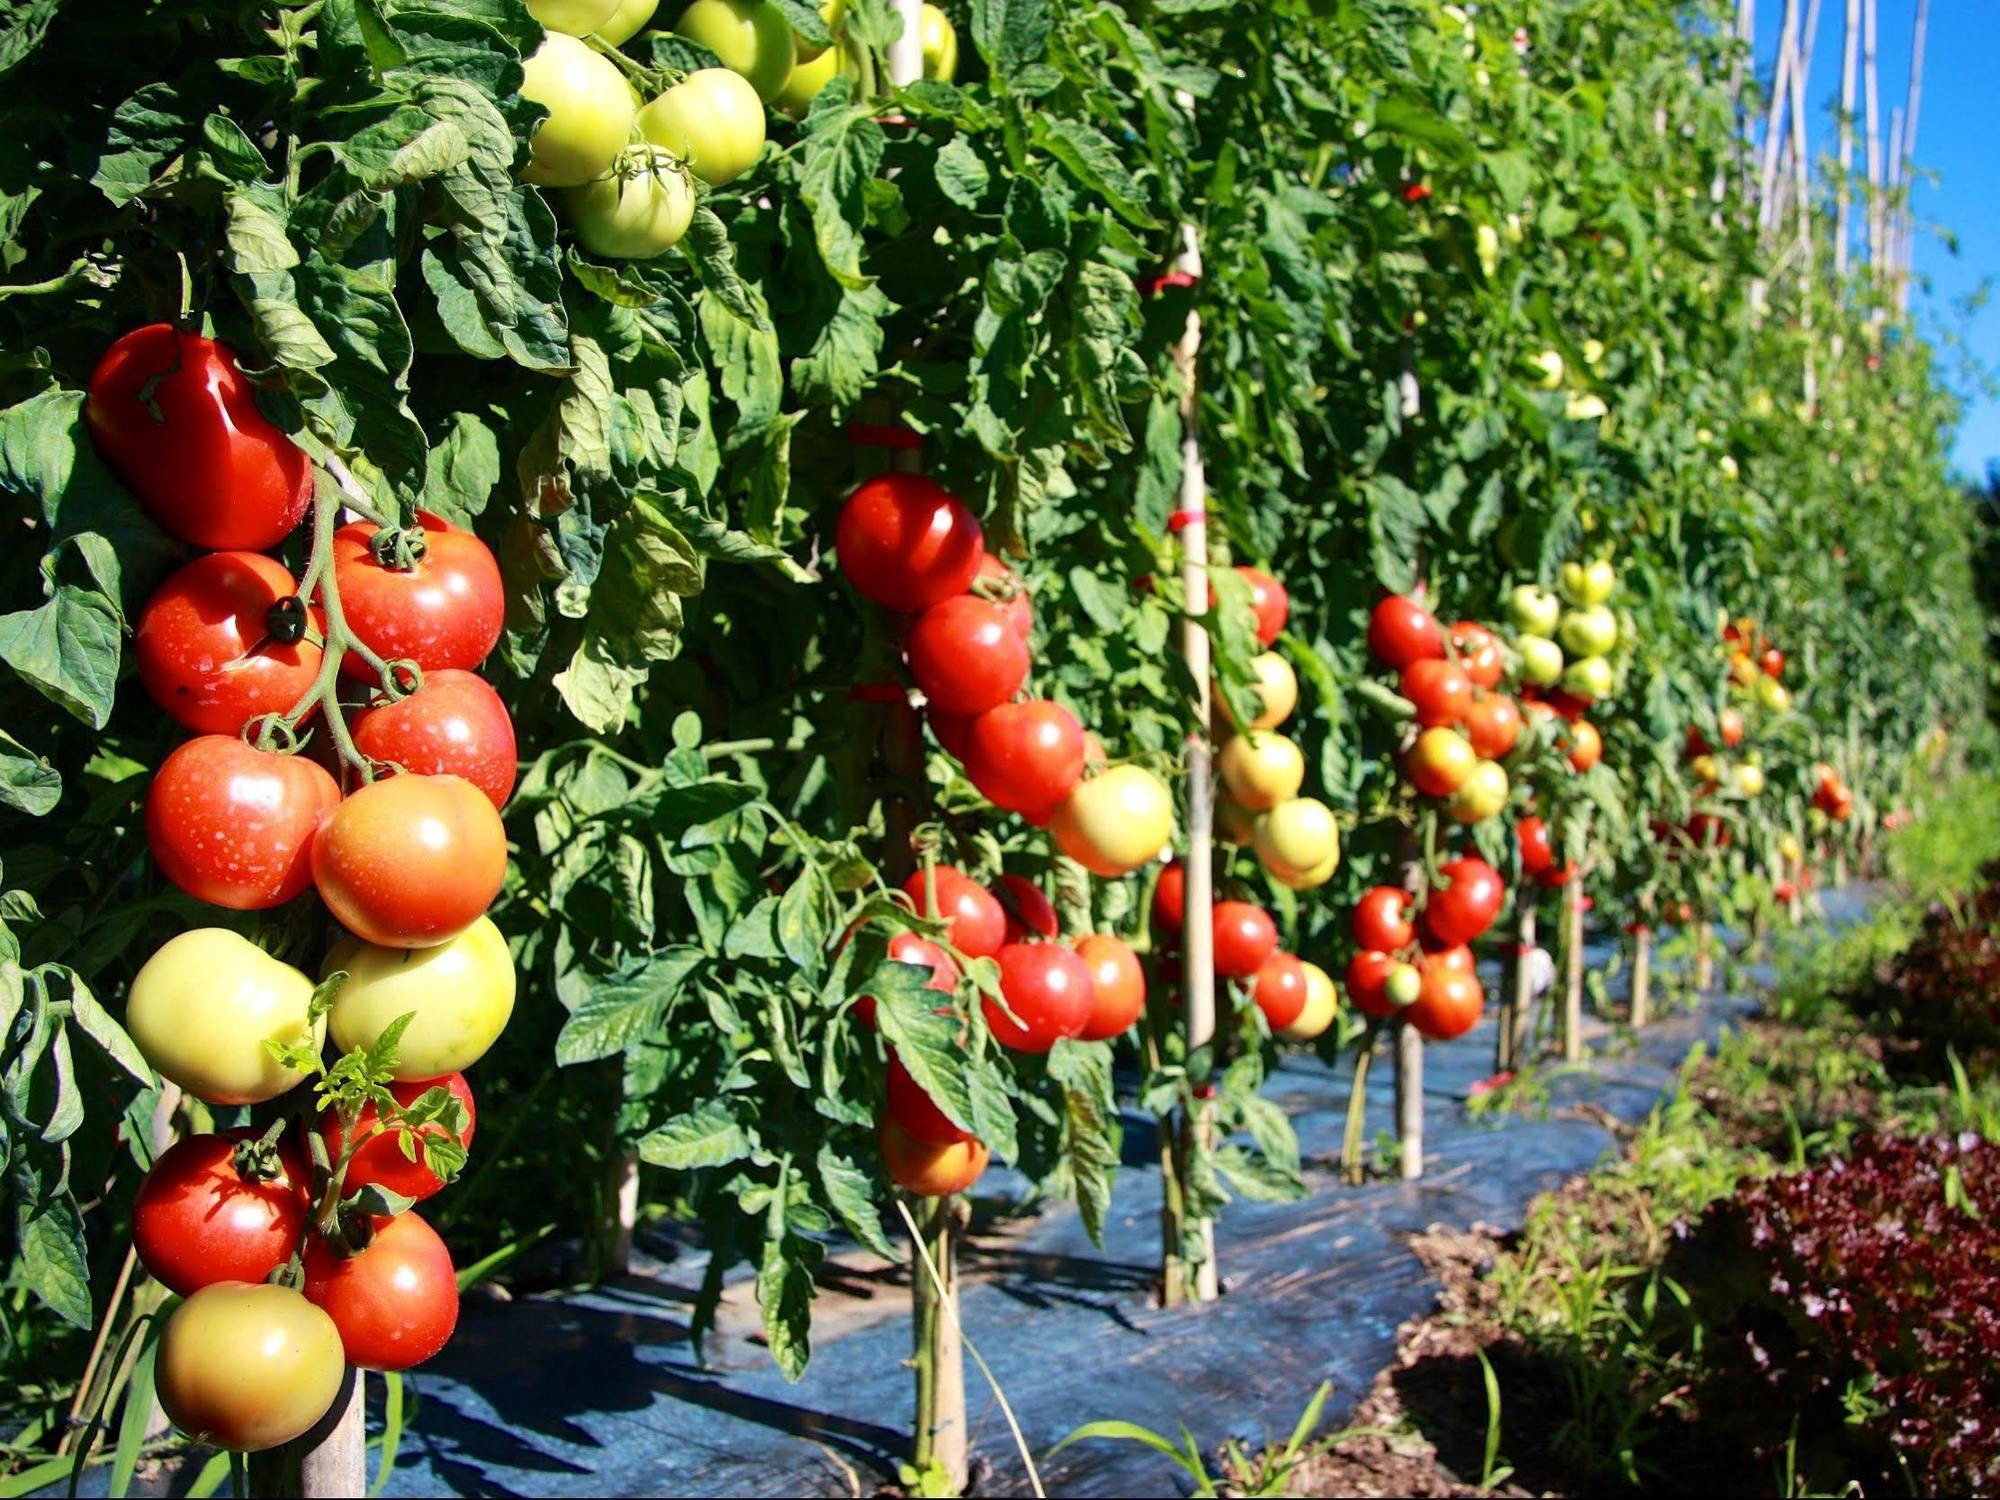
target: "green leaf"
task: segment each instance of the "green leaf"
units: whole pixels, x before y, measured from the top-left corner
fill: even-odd
[[[120,618],[118,608],[101,594],[65,582],[41,607],[0,616],[0,658],[42,695],[93,728],[103,728],[109,717],[116,683],[120,653]]]
[[[116,206],[123,207],[149,188],[159,167],[187,148],[195,128],[195,119],[172,84],[156,83],[144,86],[117,107],[106,140],[106,148],[90,181]]]
[[[972,1131],[975,1127],[966,1055],[958,1040],[961,1023],[955,1013],[938,1015],[940,993],[927,987],[932,974],[926,967],[885,960],[856,991],[875,995],[878,1028],[914,1081],[958,1127]]]
[[[69,1323],[86,1330],[94,1326],[88,1264],[80,1218],[66,1195],[40,1204],[23,1194],[18,1208],[15,1277],[49,1308]],[[20,1193],[20,1171],[15,1172],[16,1192]]]
[[[971,33],[974,44],[987,63],[997,87],[1006,87],[1007,75],[1017,74],[1028,65],[1039,62],[1045,54],[1054,18],[1047,0],[975,0],[972,9]]]
[[[57,977],[66,982],[72,1021],[94,1042],[110,1060],[143,1086],[153,1087],[155,1080],[152,1068],[120,1023],[103,1007],[81,977],[72,970],[60,964],[49,964],[36,971],[46,977]]]
[[[471,412],[461,411],[454,414],[451,427],[441,442],[432,447],[427,459],[423,493],[425,506],[461,525],[482,513],[501,478],[499,442],[493,431]]]
[[[1059,124],[1045,123],[1040,133],[1040,144],[1066,168],[1079,185],[1099,196],[1112,211],[1138,229],[1158,229],[1161,222],[1146,208],[1141,189],[1125,165],[1125,156],[1099,130],[1073,117]]]
[[[12,736],[0,730],[0,804],[34,816],[44,815],[56,806],[61,796],[62,784],[60,773],[46,760],[36,755]]]
[[[811,1305],[814,1295],[812,1270],[824,1253],[816,1242],[785,1234],[765,1241],[756,1282],[756,1292],[771,1357],[787,1380],[796,1381],[804,1374],[811,1356]]]
[[[712,1100],[689,1112],[680,1114],[646,1134],[636,1143],[640,1158],[652,1164],[680,1171],[721,1166],[750,1157],[755,1143],[736,1117],[729,1101]]]
[[[822,1145],[816,1160],[820,1182],[825,1198],[855,1240],[884,1259],[895,1260],[896,1254],[881,1226],[881,1207],[873,1180],[868,1173],[828,1143]]]
[[[1531,159],[1526,152],[1516,149],[1489,153],[1486,159],[1487,166],[1502,200],[1509,209],[1518,209],[1525,200],[1532,184],[1533,170]]]
[[[768,317],[738,274],[726,225],[705,203],[695,213],[681,247],[692,262],[705,289],[732,314],[760,332],[768,332],[771,327]]]
[[[975,209],[989,186],[991,174],[984,160],[963,136],[954,136],[937,154],[933,169],[939,189],[947,199],[963,208]]]
[[[688,977],[705,961],[700,948],[681,946],[664,950],[627,975],[602,982],[590,991],[587,999],[568,1017],[556,1042],[556,1061],[561,1067],[614,1055],[651,1032],[659,1024]]]

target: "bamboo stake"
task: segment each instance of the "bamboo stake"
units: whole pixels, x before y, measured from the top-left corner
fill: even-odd
[[[1634,929],[1632,960],[1629,1023],[1635,1030],[1646,1026],[1650,1022],[1651,932],[1648,926],[1641,924]]]
[[[1704,920],[1697,925],[1694,935],[1696,947],[1694,959],[1694,986],[1697,992],[1706,992],[1714,986],[1713,930],[1708,921]]]
[[[307,1445],[299,1458],[300,1495],[306,1499],[364,1496],[367,1492],[365,1429],[365,1372],[350,1366],[341,1393],[321,1425],[300,1441]]]
[[[1184,995],[1188,1055],[1213,1044],[1216,1017],[1213,953],[1213,754],[1206,734],[1212,716],[1210,640],[1199,619],[1209,608],[1205,473],[1200,443],[1198,365],[1201,331],[1200,315],[1191,309],[1174,357],[1181,377],[1182,473],[1179,508],[1185,523],[1181,532],[1186,610],[1181,649],[1195,688],[1195,725],[1187,746],[1189,845],[1185,874]],[[1170,1305],[1181,1300],[1212,1301],[1220,1294],[1212,1221],[1203,1218],[1193,1228],[1203,1251],[1191,1285],[1171,1274],[1182,1259],[1179,1244],[1166,1245],[1164,1298]],[[1204,1100],[1183,1124],[1186,1138],[1180,1160],[1184,1164],[1210,1145],[1213,1107]],[[1182,226],[1183,247],[1174,268],[1199,279],[1203,267],[1192,224]]]
[[[1897,300],[1900,313],[1908,310],[1913,249],[1913,172],[1918,120],[1920,112],[1929,0],[1917,0],[1914,22],[1910,71],[1901,150],[1903,165],[1900,175],[1904,191],[1900,213],[1901,225],[1895,256],[1897,271]]]
[[[1798,0],[1786,0],[1772,88],[1766,111],[1758,193],[1758,223],[1760,230],[1768,231],[1773,225],[1773,202],[1778,176],[1780,149],[1784,134],[1782,128],[1783,112],[1790,97],[1789,86],[1798,35],[1799,17]]]
[[[1516,893],[1517,907],[1512,962],[1503,977],[1502,1001],[1496,1037],[1495,1072],[1501,1074],[1517,1071],[1521,1064],[1529,1001],[1530,957],[1535,946],[1537,919],[1535,905],[1524,888]]]
[[[1881,197],[1883,185],[1883,169],[1877,65],[1877,0],[1863,0],[1863,69],[1867,179],[1869,187],[1868,241],[1871,276],[1878,281],[1882,273],[1883,242]]]
[[[1790,108],[1792,124],[1792,155],[1797,203],[1797,242],[1801,250],[1803,291],[1799,316],[1804,337],[1803,396],[1809,406],[1817,404],[1816,350],[1813,335],[1814,318],[1813,293],[1816,281],[1816,253],[1811,227],[1810,164],[1805,90],[1818,23],[1820,0],[1811,0],[1801,51],[1795,57],[1790,86]]]
[[[1854,152],[1854,117],[1857,83],[1861,0],[1846,0],[1838,149],[1839,172],[1837,185],[1834,266],[1836,276],[1844,283],[1850,260],[1852,180]],[[1837,331],[1832,342],[1835,359],[1841,355],[1844,340]]]
[[[1580,876],[1566,887],[1565,983],[1561,1033],[1562,1056],[1566,1063],[1582,1062],[1584,1055],[1581,1030],[1584,983],[1584,893]]]
[[[1404,1181],[1418,1180],[1423,1174],[1423,1036],[1400,1016],[1395,1021],[1395,1102],[1400,1150],[1400,1174]]]

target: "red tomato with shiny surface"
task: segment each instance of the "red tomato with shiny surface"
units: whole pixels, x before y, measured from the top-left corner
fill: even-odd
[[[1178,932],[1184,925],[1186,872],[1183,863],[1177,859],[1164,866],[1155,887],[1152,909],[1153,919],[1156,924],[1172,932]]]
[[[183,1297],[205,1286],[227,1281],[260,1283],[290,1258],[307,1218],[307,1173],[296,1152],[285,1145],[264,1153],[253,1148],[261,1132],[240,1129],[186,1137],[161,1154],[145,1177],[132,1207],[132,1245],[150,1275]]]
[[[927,908],[924,874],[920,869],[902,886],[920,916],[946,918],[950,923],[948,937],[953,947],[970,958],[995,957],[1006,943],[1007,915],[1004,907],[989,890],[954,867],[939,864],[932,873],[936,896],[936,909]],[[892,945],[891,956],[899,957]]]
[[[512,719],[497,692],[479,675],[461,669],[449,668],[426,672],[417,693],[361,711],[352,721],[351,734],[357,748],[376,761],[400,766],[404,771],[426,775],[448,774],[463,778],[479,788],[500,809],[515,785],[517,748]]]
[[[1423,965],[1422,984],[1418,998],[1406,1011],[1408,1022],[1429,1041],[1446,1041],[1462,1035],[1476,1025],[1483,1011],[1484,995],[1482,987],[1472,973],[1439,965]]]
[[[1485,626],[1469,621],[1459,621],[1449,627],[1449,638],[1458,655],[1458,663],[1474,686],[1483,690],[1491,690],[1499,684],[1504,671],[1504,660],[1498,639]]]
[[[981,999],[987,1023],[996,1040],[1013,1050],[1046,1054],[1057,1040],[1081,1036],[1095,1011],[1091,973],[1083,958],[1069,948],[1050,942],[1019,942],[1002,947],[998,956],[1001,992],[1011,1017],[989,998]]]
[[[972,720],[962,762],[973,785],[996,806],[1044,824],[1082,778],[1086,753],[1083,727],[1067,709],[1046,699],[999,705]]]
[[[1522,867],[1526,873],[1538,875],[1550,868],[1555,858],[1551,831],[1543,819],[1531,816],[1522,818],[1515,829]]]
[[[1262,646],[1271,646],[1284,629],[1289,617],[1289,595],[1283,584],[1270,574],[1255,568],[1239,565],[1236,570],[1249,586],[1257,639]]]
[[[1409,918],[1408,909],[1413,899],[1410,893],[1399,887],[1382,885],[1368,889],[1357,902],[1351,917],[1351,930],[1355,941],[1362,949],[1389,952],[1405,947],[1415,939],[1414,927]]]
[[[1408,596],[1390,595],[1381,600],[1372,613],[1367,634],[1367,646],[1377,658],[1399,672],[1417,661],[1445,656],[1444,636],[1435,619],[1425,607]]]
[[[1034,940],[1053,940],[1058,936],[1059,924],[1055,908],[1041,888],[1032,881],[1018,874],[1004,873],[995,880],[993,893],[1006,913],[1007,922],[1004,942],[1011,943]]]
[[[174,572],[148,600],[138,622],[134,643],[141,679],[152,698],[182,726],[198,733],[236,735],[253,717],[287,712],[313,684],[321,665],[322,649],[312,638],[282,645],[271,637],[272,607],[297,595],[297,584],[283,564],[257,553],[226,550],[198,558]],[[311,630],[315,639],[323,629],[313,611]]]
[[[1384,951],[1364,949],[1354,954],[1346,968],[1344,978],[1350,1000],[1363,1014],[1379,1019],[1391,1016],[1399,1009],[1387,996],[1386,987],[1389,976],[1398,966],[1398,961]]]
[[[91,375],[85,407],[87,427],[108,464],[162,528],[181,540],[207,549],[260,551],[274,547],[298,526],[312,497],[315,483],[308,455],[264,417],[231,349],[222,344],[159,322],[133,330],[114,342]]]
[[[391,948],[430,947],[456,937],[487,911],[503,884],[508,856],[504,827],[489,797],[461,777],[408,774],[380,779],[355,791],[327,818],[313,842],[311,856],[314,883],[334,918],[363,941]]]
[[[913,932],[901,931],[889,941],[886,952],[889,959],[927,969],[932,974],[925,987],[948,995],[954,993],[960,978],[958,966],[943,947]],[[865,994],[856,998],[853,1012],[862,1025],[873,1027],[876,1023],[877,999]]]
[[[1416,708],[1416,721],[1425,728],[1454,726],[1464,720],[1473,705],[1472,682],[1457,664],[1442,658],[1424,658],[1411,663],[1402,673],[1398,691]]]
[[[1444,882],[1430,893],[1424,912],[1425,927],[1434,939],[1447,945],[1468,944],[1489,930],[1505,899],[1505,887],[1497,872],[1482,859],[1467,856],[1443,864],[1438,871]]]
[[[146,822],[148,842],[157,864],[169,880],[195,898],[234,910],[264,910],[299,896],[311,882],[311,846],[322,820],[342,801],[338,786],[325,769],[303,756],[261,751],[233,736],[205,735],[179,745],[159,766],[147,795]]]
[[[473,670],[489,655],[504,625],[504,590],[498,565],[491,551],[473,532],[454,527],[434,513],[419,511],[424,553],[410,570],[396,570],[375,559],[370,540],[380,528],[365,519],[338,528],[332,550],[335,578],[346,623],[355,637],[386,660],[411,659],[426,672],[451,668]],[[342,673],[366,681],[374,681],[374,672],[353,652],[342,660]]]
[[[1464,728],[1476,754],[1485,759],[1499,759],[1510,753],[1518,741],[1523,725],[1520,710],[1512,698],[1502,694],[1488,693],[1472,704],[1464,716]]]
[[[931,704],[950,714],[977,715],[1009,701],[1026,681],[1031,666],[1027,639],[1010,617],[1008,607],[964,593],[945,600],[922,613],[909,633],[907,656],[912,676]]]
[[[1301,961],[1293,955],[1280,952],[1272,955],[1253,975],[1251,985],[1251,998],[1275,1032],[1295,1022],[1305,1008],[1309,988],[1307,974]]]
[[[919,613],[950,597],[965,593],[978,574],[985,551],[980,524],[964,504],[926,476],[891,472],[863,482],[848,499],[837,522],[835,542],[840,567],[860,594],[878,605],[902,613]]]
[[[1009,621],[1024,642],[1032,635],[1034,619],[1032,601],[1019,574],[1001,559],[984,550],[975,577],[976,593],[992,598],[1006,609]]]
[[[342,1257],[316,1234],[309,1238],[304,1258],[305,1297],[333,1318],[349,1363],[368,1370],[395,1371],[421,1364],[442,1349],[456,1326],[459,1308],[455,1269],[444,1242],[422,1217],[412,1211],[376,1221],[373,1239],[358,1254]]]
[[[1130,945],[1111,934],[1091,934],[1077,939],[1073,946],[1088,968],[1092,984],[1093,1006],[1091,1017],[1079,1035],[1082,1040],[1105,1041],[1123,1034],[1136,1022],[1144,1007],[1147,988],[1142,964]]]
[[[1256,973],[1276,950],[1278,938],[1275,923],[1267,911],[1253,904],[1240,901],[1224,901],[1215,904],[1212,915],[1213,931],[1213,956],[1215,971],[1226,978],[1247,978]]]

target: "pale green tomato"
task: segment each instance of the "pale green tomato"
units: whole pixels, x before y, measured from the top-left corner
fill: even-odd
[[[782,13],[764,0],[693,0],[672,27],[676,33],[710,49],[727,69],[743,77],[753,86],[760,100],[772,100],[784,86],[795,63],[794,36]]]
[[[1543,350],[1529,360],[1529,366],[1535,372],[1531,378],[1534,385],[1543,390],[1552,391],[1561,387],[1564,380],[1566,365],[1562,355],[1556,350]]]
[[[1588,655],[1569,663],[1562,676],[1563,689],[1576,698],[1595,699],[1608,696],[1614,685],[1614,675],[1610,664],[1602,655]]]
[[[822,50],[809,59],[802,59],[794,69],[784,88],[770,101],[773,106],[794,120],[802,118],[810,107],[812,101],[842,69],[844,49],[836,47]]]
[[[824,0],[819,9],[821,17],[830,31],[836,31],[845,15],[846,0]],[[795,66],[816,60],[827,51],[826,47],[810,46],[794,32]]]
[[[1600,559],[1587,565],[1572,562],[1564,564],[1560,574],[1562,592],[1577,606],[1593,606],[1605,603],[1615,590],[1617,581],[1615,569],[1609,560]]]
[[[1415,966],[1405,963],[1399,963],[1391,971],[1384,984],[1385,995],[1392,1005],[1401,1008],[1414,1004],[1422,990],[1422,976]]]
[[[1608,406],[1601,397],[1594,393],[1571,393],[1566,401],[1564,413],[1565,421],[1583,421],[1600,419],[1608,414]]]
[[[1154,773],[1133,764],[1110,768],[1079,783],[1054,813],[1050,829],[1060,849],[1093,873],[1108,878],[1117,878],[1156,858],[1173,836],[1173,796]]]
[[[1753,798],[1760,796],[1766,788],[1766,775],[1761,767],[1753,764],[1745,764],[1736,768],[1735,776],[1738,790],[1746,797]]]
[[[340,1333],[332,1317],[289,1286],[224,1281],[199,1288],[167,1318],[155,1355],[154,1387],[168,1420],[194,1440],[237,1452],[260,1452],[291,1441],[312,1428],[327,1413],[340,1389],[346,1364]]]
[[[614,0],[615,7],[608,19],[595,28],[596,38],[608,46],[618,46],[635,35],[652,20],[660,0]]]
[[[685,166],[677,158],[659,147],[632,147],[607,176],[563,192],[564,212],[579,241],[594,254],[617,259],[647,259],[663,253],[682,239],[695,211],[695,191]]]
[[[1506,806],[1510,789],[1510,782],[1505,770],[1498,762],[1481,759],[1449,800],[1446,809],[1451,819],[1462,824],[1473,824],[1495,815]]]
[[[444,944],[418,950],[370,945],[350,935],[332,947],[322,968],[323,977],[344,969],[349,976],[334,997],[329,1018],[334,1042],[343,1052],[371,1045],[392,1022],[406,1014],[414,1016],[401,1038],[393,1075],[400,1081],[430,1079],[466,1069],[483,1056],[504,1029],[514,1006],[517,976],[505,941],[489,917],[484,917]]]
[[[524,181],[545,186],[576,186],[603,175],[626,144],[632,126],[632,94],[617,66],[578,40],[561,32],[548,33],[541,48],[523,64],[522,96],[543,105],[550,113],[535,132],[530,163],[521,175]]]
[[[937,5],[926,3],[921,7],[920,26],[924,78],[952,83],[955,78],[958,56],[958,41],[955,28],[946,14]]]
[[[1756,684],[1756,694],[1759,701],[1766,710],[1772,713],[1782,713],[1788,711],[1792,702],[1790,692],[1778,679],[1760,675]]]
[[[1297,797],[1259,815],[1253,826],[1253,842],[1257,855],[1267,870],[1281,878],[1315,871],[1339,857],[1339,827],[1329,807],[1314,797]]]
[[[1523,635],[1516,638],[1515,647],[1521,659],[1521,676],[1524,681],[1535,686],[1547,686],[1556,682],[1563,672],[1564,658],[1561,648],[1553,641],[1538,635]]]
[[[1573,657],[1592,657],[1605,655],[1615,646],[1618,636],[1617,617],[1606,607],[1598,605],[1568,612],[1562,617],[1558,638],[1566,653]]]
[[[765,142],[765,111],[757,91],[748,81],[726,68],[701,69],[648,104],[639,113],[637,124],[644,139],[684,160],[695,174],[711,186],[721,186],[741,175],[757,161]]]
[[[527,7],[531,15],[547,30],[580,38],[597,31],[613,18],[619,7],[619,0],[527,0]]]
[[[215,1105],[247,1105],[277,1097],[305,1081],[307,1074],[281,1065],[265,1048],[264,1042],[317,1045],[324,1029],[308,1026],[308,1009],[314,986],[306,974],[276,959],[239,934],[224,928],[201,928],[180,934],[160,947],[134,977],[128,998],[126,1028],[154,1070],[195,1096]]]
[[[1535,585],[1523,585],[1514,588],[1509,595],[1508,607],[1511,620],[1517,629],[1531,635],[1549,637],[1555,633],[1561,611],[1560,601],[1548,590]]]

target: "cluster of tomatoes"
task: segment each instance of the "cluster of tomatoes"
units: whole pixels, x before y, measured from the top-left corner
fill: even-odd
[[[1498,872],[1478,857],[1460,856],[1439,867],[1440,882],[1425,894],[1420,910],[1412,893],[1398,886],[1378,885],[1363,894],[1351,915],[1351,930],[1357,949],[1346,969],[1347,990],[1357,1008],[1371,1017],[1386,1018],[1400,1014],[1425,1038],[1441,1041],[1461,1036],[1479,1021],[1485,1002],[1471,945],[1488,931],[1504,903],[1506,891]]]
[[[925,476],[898,472],[859,484],[843,506],[834,535],[840,568],[861,596],[900,617],[905,662],[934,738],[961,764],[969,781],[993,805],[1049,829],[1059,849],[1096,875],[1117,878],[1157,858],[1173,836],[1172,797],[1160,778],[1137,764],[1108,765],[1102,744],[1063,705],[1025,694],[1031,670],[1032,605],[1014,571],[986,550],[982,528],[965,504]],[[1054,909],[1043,890],[1019,875],[1003,874],[990,890],[952,866],[913,875],[904,888],[915,910],[948,923],[947,947],[908,932],[892,940],[889,956],[930,970],[932,987],[954,993],[967,959],[991,958],[998,967],[999,998],[983,997],[984,1022],[996,1041],[1015,1051],[1046,1054],[1061,1039],[1106,1040],[1128,1029],[1144,1006],[1144,972],[1131,948],[1115,936],[1094,933],[1064,945]],[[891,1053],[881,1149],[893,1179],[912,1192],[939,1194],[963,1190],[986,1166],[986,1147],[943,1113]]]
[[[617,259],[647,259],[663,254],[684,238],[697,207],[697,182],[715,188],[737,179],[757,161],[766,142],[766,105],[797,119],[838,72],[854,70],[845,43],[812,48],[795,34],[781,9],[765,0],[696,0],[682,8],[671,30],[717,55],[723,66],[696,70],[645,102],[627,77],[641,71],[616,50],[652,22],[661,0],[530,0],[529,10],[547,31],[543,43],[523,64],[522,95],[548,111],[533,137],[524,181],[560,190],[560,207],[580,243],[594,254]],[[956,71],[957,35],[942,10],[924,5],[922,31],[925,76],[949,80]],[[836,29],[843,19],[844,0],[827,0],[821,15]]]
[[[1468,826],[1497,815],[1507,804],[1511,782],[1501,760],[1519,743],[1523,714],[1513,698],[1497,691],[1506,667],[1498,640],[1484,626],[1468,621],[1453,624],[1448,634],[1423,604],[1406,595],[1389,595],[1375,607],[1366,636],[1371,654],[1400,674],[1398,690],[1412,708],[1415,733],[1403,757],[1404,774],[1420,793],[1444,800],[1447,815]]]
[[[1002,1046],[1025,1053],[1045,1054],[1061,1039],[1108,1041],[1128,1031],[1143,1009],[1147,993],[1144,970],[1134,949],[1114,935],[1093,932],[1065,945],[1060,939],[1058,915],[1042,888],[1023,876],[1005,872],[989,889],[953,866],[942,865],[912,875],[903,888],[915,909],[931,912],[949,924],[943,945],[906,930],[890,940],[889,958],[929,970],[929,988],[955,994],[965,969],[959,960],[994,959],[1002,1003],[983,995],[982,1012],[988,1031]],[[905,1190],[925,1197],[963,1192],[983,1173],[989,1157],[987,1146],[947,1116],[889,1048],[886,1057],[886,1106],[879,1124],[879,1145],[891,1179]],[[875,1002],[864,996],[856,1007],[864,1022],[872,1020]]]
[[[1752,699],[1767,712],[1775,715],[1789,711],[1792,696],[1783,681],[1787,663],[1785,654],[1760,633],[1752,619],[1745,617],[1722,622],[1722,636],[1729,663],[1729,680],[1732,692],[1743,698]]]
[[[1814,766],[1814,786],[1813,807],[1835,823],[1846,822],[1852,817],[1855,801],[1853,791],[1835,767],[1825,762]]]
[[[1276,1037],[1289,1041],[1308,1042],[1325,1032],[1337,1015],[1338,992],[1330,976],[1320,966],[1280,949],[1277,926],[1269,911],[1252,902],[1232,899],[1215,903],[1212,909],[1212,959],[1216,978],[1241,985]],[[1176,860],[1162,869],[1152,903],[1153,928],[1168,959],[1175,955],[1185,922],[1185,868]]]
[[[165,1326],[158,1362],[161,1404],[188,1433],[233,1449],[263,1449],[304,1432],[332,1403],[346,1365],[400,1370],[437,1352],[457,1320],[456,1276],[443,1242],[407,1205],[439,1190],[472,1135],[472,1099],[461,1074],[493,1043],[512,1011],[516,974],[505,942],[485,913],[504,881],[508,849],[498,809],[515,780],[515,734],[500,698],[473,671],[501,632],[502,590],[495,559],[473,535],[425,514],[421,529],[318,525],[306,589],[267,550],[286,542],[315,496],[308,457],[263,418],[232,353],[220,343],[161,324],[130,332],[109,349],[90,382],[86,421],[108,463],[168,533],[209,551],[174,572],[145,605],[135,635],[142,682],[160,707],[191,734],[154,773],[145,810],[149,845],[162,874],[194,898],[236,912],[273,909],[313,889],[345,932],[325,956],[323,986],[226,926],[200,927],[169,940],[146,961],[129,989],[126,1026],[152,1068],[192,1097],[221,1108],[265,1104],[318,1075],[326,1111],[263,1132],[193,1135],[158,1158],[134,1207],[134,1246],[151,1273],[185,1299]],[[301,732],[323,726],[353,752],[333,770],[297,751]],[[365,1053],[337,1088],[319,1055],[327,1031],[341,1050]]]
[[[1331,810],[1317,798],[1299,796],[1304,777],[1304,755],[1296,743],[1276,730],[1290,717],[1299,699],[1296,674],[1283,656],[1270,649],[1288,623],[1289,597],[1281,582],[1267,573],[1242,565],[1236,570],[1249,586],[1257,640],[1267,649],[1252,661],[1259,710],[1249,725],[1225,737],[1215,762],[1224,787],[1216,808],[1217,835],[1231,843],[1251,846],[1271,878],[1297,891],[1325,885],[1338,867],[1340,852],[1338,824]]]

